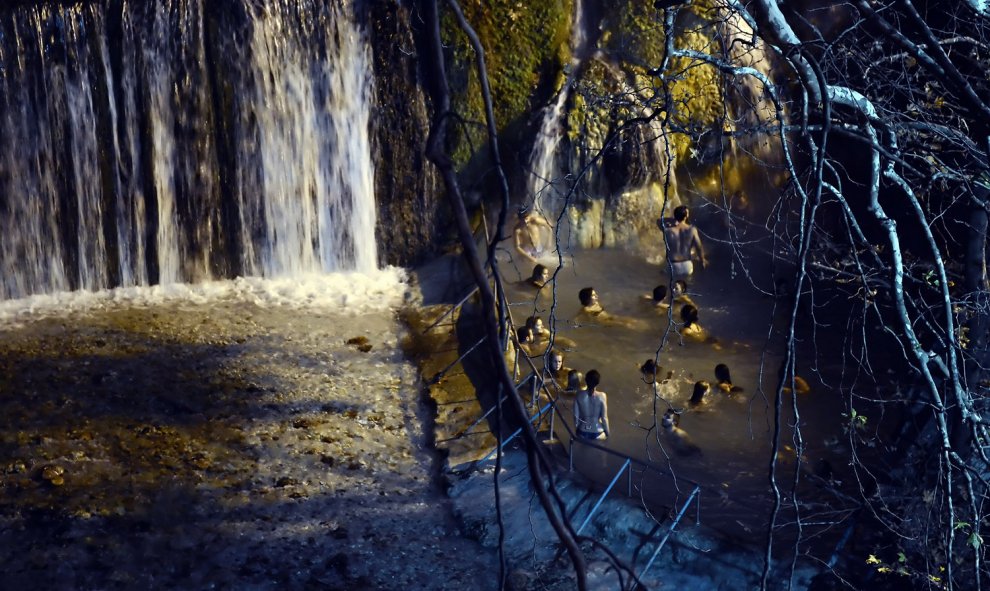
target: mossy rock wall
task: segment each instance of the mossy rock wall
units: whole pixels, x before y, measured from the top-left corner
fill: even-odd
[[[443,234],[451,217],[436,170],[426,159],[425,150],[431,115],[420,79],[420,73],[413,24],[414,15],[408,6],[396,0],[375,0],[364,7],[373,49],[373,66],[375,70],[375,110],[372,133],[375,168],[375,188],[378,220],[376,234],[382,264],[409,265],[418,263],[437,252],[443,242]]]
[[[668,216],[673,208],[681,203],[676,191],[672,191],[661,182],[657,182],[612,196],[609,200],[592,200],[580,205],[572,205],[567,208],[563,243],[571,247],[592,248],[602,247],[632,249],[640,252],[646,257],[656,262],[663,261],[665,247],[655,222],[664,211]],[[664,201],[668,204],[664,210]]]
[[[585,142],[573,144],[575,150],[598,151],[608,136],[619,133],[618,141],[603,160],[610,191],[616,193],[644,187],[665,178],[669,153],[674,162],[683,161],[692,151],[687,135],[675,133],[661,134],[659,122],[669,121],[683,128],[704,130],[716,125],[724,113],[721,78],[716,70],[708,65],[674,58],[661,79],[651,71],[661,65],[665,40],[662,18],[648,3],[630,1],[617,3],[606,14],[601,23],[602,30],[594,60],[585,68],[569,112],[570,136],[583,135]],[[703,2],[681,10],[674,28],[676,46],[718,55],[713,11]],[[634,119],[653,116],[656,123],[626,128]],[[572,157],[572,161],[588,161],[588,156]],[[575,124],[579,125],[582,132],[575,133]]]
[[[477,0],[463,3],[464,17],[472,24],[484,47],[503,159],[513,190],[525,186],[527,158],[537,131],[542,108],[553,100],[570,74],[573,84],[564,119],[566,130],[558,151],[561,174],[580,175],[580,202],[570,203],[569,216],[586,211],[595,218],[572,233],[580,245],[623,243],[640,232],[610,227],[609,219],[643,218],[659,209],[652,186],[665,183],[670,158],[678,159],[690,151],[685,139],[660,133],[659,121],[630,126],[630,122],[653,114],[667,90],[678,109],[669,116],[701,126],[712,124],[722,107],[717,74],[710,66],[681,67],[673,87],[664,87],[661,80],[648,72],[662,61],[664,34],[660,13],[649,4],[631,0],[599,6],[594,3],[584,7],[589,18],[585,59],[575,66],[571,61],[572,2],[556,1],[525,4],[512,1],[481,2]],[[467,122],[449,145],[469,189],[479,190],[487,199],[497,198],[490,174],[492,164],[485,137],[484,110],[473,50],[451,14],[444,15],[443,36],[449,48],[448,65],[455,108]],[[713,27],[705,23],[706,7],[683,10],[676,27],[679,45],[710,50]],[[603,217],[594,214],[615,205],[622,211]],[[595,157],[609,138],[614,138],[601,158]],[[606,208],[592,207],[587,200],[603,200]],[[533,197],[514,192],[513,197],[524,203]]]
[[[500,138],[503,160],[514,170],[518,161],[516,156],[530,139],[534,117],[545,104],[551,100],[564,81],[563,67],[570,59],[569,44],[573,7],[573,0],[552,0],[532,3],[518,0],[469,0],[460,4],[465,16],[477,33],[485,50],[485,59],[494,102],[494,115]],[[453,108],[466,120],[459,132],[450,136],[450,149],[468,184],[477,179],[486,179],[484,172],[490,170],[491,160],[486,141],[485,114],[474,52],[450,11],[444,6],[442,33],[447,50],[448,72],[453,93]]]
[[[460,6],[484,48],[502,160],[514,202],[531,203],[534,195],[522,194],[528,179],[528,163],[544,110],[570,82],[554,178],[578,179],[570,202],[547,212],[553,216],[565,208],[568,227],[562,242],[578,247],[623,246],[657,252],[659,236],[654,223],[663,207],[713,190],[690,182],[707,165],[697,154],[725,152],[692,141],[687,134],[669,132],[668,122],[718,143],[726,110],[722,76],[711,66],[674,59],[661,79],[652,70],[662,62],[665,39],[661,14],[649,3],[627,0],[614,3],[585,2],[588,43],[577,62],[571,53],[574,0],[525,3],[515,0],[468,0]],[[439,180],[423,154],[431,116],[416,50],[423,46],[412,7],[397,0],[373,0],[365,8],[370,18],[376,74],[376,186],[379,208],[378,239],[386,264],[413,264],[434,253],[442,242],[450,219]],[[447,72],[458,124],[451,126],[447,146],[461,175],[463,190],[473,199],[498,203],[501,198],[493,171],[475,53],[448,6],[441,4],[441,31],[446,49]],[[674,27],[677,46],[720,56],[718,16],[710,0],[681,8]],[[740,184],[739,175],[707,174],[702,175]],[[677,174],[685,165],[691,166],[691,174]]]

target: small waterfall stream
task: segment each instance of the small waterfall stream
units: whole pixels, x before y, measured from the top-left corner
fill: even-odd
[[[25,5],[0,12],[0,300],[70,290],[207,280],[242,275],[273,277],[342,270],[370,271],[376,267],[374,175],[369,134],[371,83],[369,46],[344,0],[232,0],[218,4],[203,0],[106,0],[86,3]]]
[[[556,217],[570,188],[562,186],[557,163],[557,150],[564,132],[562,117],[573,84],[581,64],[583,51],[587,41],[585,17],[582,0],[575,0],[574,13],[570,43],[572,55],[566,80],[558,92],[556,100],[545,108],[540,127],[530,156],[526,190],[526,199],[532,198],[537,209],[551,219]]]
[[[367,46],[354,33],[342,6],[328,4],[296,17],[296,0],[272,0],[263,8],[250,9],[255,24],[247,58],[235,76],[240,92],[235,98],[237,117],[237,161],[244,164],[236,172],[237,200],[242,218],[243,267],[253,274],[272,275],[295,274],[321,268],[354,268],[367,270],[375,268],[373,177],[369,131],[370,58]],[[254,240],[250,234],[254,228],[263,228],[262,240]]]

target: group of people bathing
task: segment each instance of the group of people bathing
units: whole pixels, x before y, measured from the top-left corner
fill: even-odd
[[[655,311],[668,314],[672,305],[679,304],[680,334],[695,340],[717,344],[700,326],[698,309],[687,293],[686,279],[693,275],[695,259],[705,268],[708,261],[697,229],[688,222],[690,212],[685,205],[675,208],[673,217],[657,219],[657,225],[664,233],[673,279],[669,287],[663,284],[656,286],[651,294],[643,297]],[[598,389],[602,377],[595,368],[582,375],[580,371],[564,367],[564,354],[555,347],[549,353],[545,375],[562,391],[574,394],[574,422],[578,438],[591,440],[610,437],[606,393]],[[605,311],[594,288],[586,287],[577,292],[581,307],[574,320],[577,325],[588,323],[631,328],[646,327],[642,319],[611,314]],[[551,343],[551,332],[538,316],[532,316],[515,332],[518,350],[531,358],[544,355]],[[535,237],[543,228],[537,217],[521,209],[515,233],[517,251],[534,263],[538,252]],[[524,283],[544,294],[550,282],[550,270],[537,262],[531,276]],[[732,385],[727,365],[721,364],[715,370],[718,387],[727,393],[739,390]],[[700,405],[711,388],[708,381],[697,381],[690,405]],[[656,384],[658,367],[653,359],[649,359],[639,368],[649,383]],[[561,348],[573,348],[575,343],[565,337],[553,334],[552,343]],[[663,427],[672,430],[677,430],[676,415],[664,416]]]

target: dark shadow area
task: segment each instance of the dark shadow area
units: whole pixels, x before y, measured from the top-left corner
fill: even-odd
[[[5,419],[0,435],[0,549],[1,589],[175,589],[232,588],[329,589],[407,588],[431,562],[390,556],[409,544],[410,531],[445,538],[444,548],[466,543],[436,500],[441,493],[430,485],[426,458],[410,458],[422,429],[399,403],[376,392],[399,384],[372,374],[377,360],[392,360],[393,353],[381,353],[372,329],[372,353],[345,343],[347,324],[330,317],[304,316],[306,328],[277,330],[299,320],[300,314],[236,304],[225,309],[183,305],[163,311],[140,309],[83,317],[40,319],[0,331],[0,413]],[[475,588],[472,570],[453,566],[424,588]],[[350,388],[359,374],[368,389]],[[487,559],[469,552],[470,561]]]

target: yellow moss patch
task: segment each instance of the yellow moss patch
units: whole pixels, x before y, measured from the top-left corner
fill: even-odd
[[[500,133],[527,117],[536,106],[533,101],[546,75],[551,74],[558,88],[563,83],[562,66],[570,60],[569,44],[572,4],[570,0],[530,3],[519,0],[476,0],[460,4],[466,18],[478,35],[484,48],[487,68],[494,101],[494,113]],[[461,166],[476,155],[471,151],[485,146],[483,125],[485,120],[480,84],[475,63],[475,55],[466,37],[460,30],[455,19],[449,12],[443,14],[442,35],[445,43],[451,50],[449,69],[454,93],[454,109],[467,120],[481,125],[461,129],[468,134],[461,137],[453,148],[455,160]],[[545,88],[544,93],[548,95],[557,88]]]
[[[459,315],[459,309],[455,311],[433,328],[428,328],[450,309],[449,305],[405,309],[399,316],[409,328],[409,334],[403,339],[402,346],[408,356],[418,364],[423,379],[429,384],[429,393],[437,406],[434,429],[438,448],[447,451],[449,465],[457,465],[481,458],[496,445],[494,438],[488,430],[486,420],[472,427],[484,412],[477,400],[475,388],[459,364],[450,367],[442,377],[437,376],[459,358],[458,344],[453,327]]]

